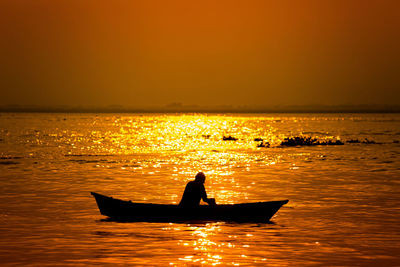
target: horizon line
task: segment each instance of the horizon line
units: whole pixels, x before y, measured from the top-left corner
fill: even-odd
[[[280,105],[267,107],[253,106],[238,106],[224,105],[208,107],[193,105],[173,105],[169,105],[156,107],[125,107],[121,105],[93,106],[78,106],[58,105],[50,106],[28,105],[6,105],[0,106],[0,112],[5,113],[92,113],[400,113],[400,105],[371,104],[349,105]]]

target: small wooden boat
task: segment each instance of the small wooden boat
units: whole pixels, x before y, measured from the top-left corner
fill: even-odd
[[[237,204],[207,205],[200,205],[196,207],[185,207],[177,205],[167,204],[135,203],[128,201],[124,201],[92,192],[92,194],[95,198],[101,214],[109,217],[113,220],[120,221],[148,221],[157,222],[202,221],[225,221],[248,222],[268,222],[271,218],[284,204],[288,203],[288,200],[279,201],[261,202]]]

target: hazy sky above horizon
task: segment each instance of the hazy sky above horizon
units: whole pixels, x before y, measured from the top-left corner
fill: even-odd
[[[14,104],[57,105],[101,105],[118,104],[128,106],[164,105],[174,102],[203,105],[352,104],[400,104],[400,1],[377,0],[277,1],[258,0],[240,1],[229,0],[199,1],[172,0],[168,1],[129,1],[119,0],[109,1],[87,0],[58,1],[50,0],[0,0],[0,68],[1,92],[0,105]]]

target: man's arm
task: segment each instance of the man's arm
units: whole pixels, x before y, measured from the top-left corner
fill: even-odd
[[[201,185],[201,196],[202,200],[210,205],[215,205],[216,203],[215,204],[215,199],[213,198],[208,198],[207,195],[204,185]]]

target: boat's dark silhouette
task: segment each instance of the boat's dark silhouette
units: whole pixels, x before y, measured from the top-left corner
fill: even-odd
[[[161,222],[203,221],[223,221],[246,222],[268,222],[271,218],[284,204],[288,203],[288,200],[237,204],[209,205],[200,205],[196,207],[186,207],[177,205],[167,204],[136,203],[129,201],[125,201],[92,192],[92,194],[95,198],[101,214],[107,216],[113,220],[118,221],[138,221]]]

